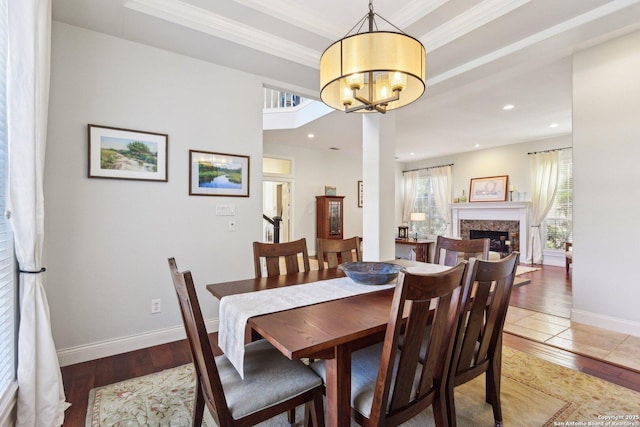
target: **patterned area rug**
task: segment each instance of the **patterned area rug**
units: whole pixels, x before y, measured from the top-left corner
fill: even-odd
[[[581,425],[603,425],[640,426],[640,393],[607,382],[567,368],[562,367],[505,347],[503,356],[502,407],[505,426],[531,427]],[[176,368],[94,389],[90,392],[86,423],[86,427],[123,426],[190,426],[193,395],[193,369],[191,365],[184,365]],[[463,427],[488,426],[493,425],[492,409],[484,400],[484,377],[480,377],[456,389],[456,404],[458,425]],[[404,425],[414,427],[434,426],[430,408]],[[282,414],[259,425],[266,427],[286,425],[286,415]],[[216,425],[206,410],[203,426],[212,427]],[[302,409],[298,408],[298,425],[302,425],[303,418]]]

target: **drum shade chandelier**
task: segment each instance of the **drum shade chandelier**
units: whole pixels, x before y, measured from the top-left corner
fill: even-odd
[[[320,71],[321,99],[327,105],[338,110],[348,112],[379,112],[384,114],[389,110],[399,108],[414,102],[422,95],[425,89],[426,71],[426,56],[425,49],[421,42],[403,32],[384,18],[373,12],[373,6],[370,0],[368,13],[340,40],[334,43],[325,50],[320,59]],[[375,20],[376,16],[399,31],[379,31]],[[368,23],[368,32],[360,32],[365,23]],[[350,34],[357,28],[355,34]]]

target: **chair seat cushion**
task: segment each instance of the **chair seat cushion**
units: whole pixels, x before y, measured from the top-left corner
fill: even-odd
[[[235,420],[262,409],[276,404],[310,390],[321,385],[323,380],[299,360],[290,360],[281,353],[265,340],[258,340],[245,346],[244,372],[246,376],[243,380],[224,354],[215,358],[229,409]]]
[[[379,343],[365,348],[352,353],[351,402],[351,407],[368,419],[369,418],[373,401],[374,392],[382,353],[383,343]],[[310,366],[312,370],[325,380],[326,378],[326,369],[325,362],[320,360],[312,363]],[[420,372],[418,370],[414,379],[413,392],[416,393]],[[396,357],[396,363],[394,369],[394,374],[397,369],[397,365],[400,357]],[[392,388],[390,396],[394,390]]]
[[[572,251],[566,251],[565,253],[565,257],[570,260],[572,260]]]

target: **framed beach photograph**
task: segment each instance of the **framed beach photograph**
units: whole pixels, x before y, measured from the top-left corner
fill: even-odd
[[[88,153],[88,178],[104,178],[155,181],[168,181],[168,135],[159,133],[142,131],[89,124],[88,129],[89,148]]]
[[[189,195],[214,196],[241,197],[249,197],[249,156],[192,150],[189,150]]]
[[[363,181],[358,181],[358,207],[363,207]]]
[[[475,178],[471,179],[469,197],[469,202],[484,202],[507,201],[507,193],[508,175],[499,176],[480,178]]]

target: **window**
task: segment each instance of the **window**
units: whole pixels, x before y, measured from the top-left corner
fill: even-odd
[[[409,231],[412,235],[418,233],[418,237],[425,237],[428,235],[446,235],[447,227],[446,221],[441,217],[436,208],[436,204],[432,186],[431,178],[428,170],[424,170],[419,174],[416,186],[416,197],[413,212],[424,212],[427,220],[418,222],[411,222]]]
[[[16,312],[17,308],[16,299],[13,239],[10,225],[5,216],[6,205],[8,162],[7,105],[7,29],[8,25],[7,8],[7,0],[0,0],[0,421],[4,416],[2,412],[11,398],[9,390],[15,387],[16,333]]]
[[[546,249],[553,249],[564,250],[564,243],[572,241],[572,208],[573,190],[572,167],[572,150],[563,150],[560,161],[559,169],[559,179],[557,192],[552,206],[545,219],[546,245]]]

